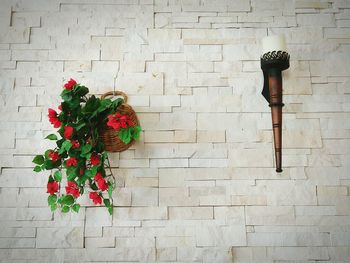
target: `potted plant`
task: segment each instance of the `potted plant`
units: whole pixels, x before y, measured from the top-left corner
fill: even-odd
[[[47,184],[48,204],[53,212],[58,208],[64,213],[71,211],[78,212],[81,205],[77,202],[79,198],[85,191],[89,191],[89,197],[95,205],[104,204],[111,215],[113,211],[113,203],[112,194],[114,187],[114,177],[111,170],[106,148],[110,151],[119,151],[127,149],[138,138],[141,130],[135,113],[130,106],[126,104],[127,96],[122,92],[123,98],[108,99],[105,95],[100,98],[88,95],[89,89],[71,78],[65,85],[61,94],[62,102],[58,107],[58,111],[48,108],[49,122],[57,129],[57,134],[51,133],[45,138],[56,142],[56,147],[46,150],[44,154],[35,156],[32,162],[36,164],[34,171],[39,172],[46,170],[50,171]],[[113,143],[120,147],[115,148]]]

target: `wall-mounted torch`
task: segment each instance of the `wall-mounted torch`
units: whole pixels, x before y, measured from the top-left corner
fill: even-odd
[[[287,52],[284,36],[269,36],[262,39],[263,53],[260,59],[261,63],[261,67],[264,77],[264,85],[262,94],[269,103],[271,108],[272,124],[274,139],[276,170],[278,173],[282,172],[282,107],[284,106],[282,98],[282,71],[289,68],[289,60],[290,56]]]

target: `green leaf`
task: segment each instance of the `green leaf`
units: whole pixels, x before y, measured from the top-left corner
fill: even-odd
[[[92,177],[94,177],[98,171],[99,166],[93,166],[91,169],[91,173]]]
[[[92,174],[91,170],[87,169],[86,169],[84,173],[84,177],[85,176],[89,178],[92,178],[93,177]]]
[[[63,205],[72,205],[74,202],[74,197],[71,195],[66,195],[62,197],[61,202]]]
[[[58,204],[54,203],[50,205],[50,208],[53,213],[57,208],[57,205]]]
[[[42,167],[40,166],[35,166],[33,170],[33,171],[37,172],[41,172],[42,171]]]
[[[126,144],[130,143],[131,139],[131,133],[130,128],[123,128],[119,130],[118,135],[118,136],[123,143]]]
[[[95,183],[91,183],[92,181],[90,183],[90,188],[95,191],[99,190],[98,189],[98,188]]]
[[[64,138],[61,139],[56,141],[56,143],[57,147],[61,148],[63,143],[65,140]]]
[[[84,175],[84,176],[77,177],[79,178],[76,180],[76,182],[78,185],[82,185],[85,184],[86,180],[90,179],[88,177]]]
[[[70,207],[68,206],[63,206],[61,211],[64,213],[66,213],[70,211]]]
[[[57,195],[49,195],[48,198],[48,205],[51,205],[57,203],[57,198],[58,200]]]
[[[43,155],[36,155],[32,161],[32,162],[36,164],[41,165],[44,163],[44,159]]]
[[[80,105],[80,98],[76,97],[75,97],[69,101],[68,104],[72,110],[73,108],[75,110],[71,112],[74,113],[75,113],[75,111],[76,107],[77,109]]]
[[[97,99],[93,94],[87,101],[85,105],[86,106],[82,108],[82,113],[88,115],[90,118],[90,116],[95,110],[95,109],[99,107],[99,99]]]
[[[67,102],[71,100],[72,98],[72,94],[71,90],[68,90],[64,89],[61,94],[62,99]]]
[[[77,213],[79,212],[80,208],[80,204],[75,204],[72,206],[72,210]]]
[[[49,135],[44,138],[47,139],[52,140],[56,140],[59,138],[54,134],[49,134]]]
[[[108,194],[111,199],[113,191],[114,188],[112,184],[108,183],[109,185],[108,190]]]
[[[59,154],[61,154],[66,151],[68,152],[72,146],[71,142],[68,140],[67,140],[63,142],[61,146],[61,149],[59,150]]]
[[[110,200],[108,199],[103,199],[103,201],[106,207],[109,207],[110,205]]]
[[[111,205],[109,208],[108,206],[108,211],[110,215],[113,215],[113,208]]]
[[[123,99],[119,98],[115,99],[113,102],[112,100],[112,104],[111,107],[115,109],[119,107],[124,101]]]
[[[75,127],[76,132],[77,131],[78,131],[84,127],[85,125],[86,127],[86,123],[83,122],[79,124]]]
[[[85,144],[82,148],[81,152],[83,156],[84,155],[85,155],[91,151],[92,147],[90,144]]]
[[[97,112],[102,112],[111,107],[112,103],[113,102],[109,99],[104,99],[100,101],[102,102],[101,103],[98,109],[97,108]]]
[[[89,153],[85,155],[86,160],[87,159],[90,159],[92,154],[93,153]]]
[[[63,147],[67,150],[65,151],[69,151],[72,146],[71,142],[69,140],[65,140],[67,141],[63,142],[62,147]]]
[[[131,135],[132,139],[137,140],[139,139],[140,134],[141,130],[142,130],[140,126],[133,126],[135,127],[131,127]]]
[[[50,170],[56,167],[55,166],[55,165],[53,161],[48,159],[46,161],[45,159],[44,166],[46,170]]]
[[[81,97],[82,97],[89,93],[89,89],[87,87],[83,86],[75,86],[74,90],[75,94]]]
[[[56,171],[54,174],[54,180],[58,182],[61,182],[62,178],[62,173],[60,171]]]
[[[67,168],[66,172],[67,176],[67,180],[70,181],[72,181],[78,176],[77,172],[79,170],[75,167],[70,167],[68,168]]]

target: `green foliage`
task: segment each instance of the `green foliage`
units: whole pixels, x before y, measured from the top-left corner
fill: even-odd
[[[47,170],[53,170],[51,169],[55,168],[55,164],[52,160],[48,159],[46,159],[44,163],[44,168]]]
[[[67,180],[69,181],[73,181],[78,175],[77,172],[77,168],[73,167],[68,167],[66,171],[67,176]]]
[[[54,172],[54,176],[53,176],[55,181],[60,182],[61,182],[62,178],[62,174],[61,171],[58,170]]]
[[[58,199],[57,195],[49,195],[48,198],[48,205],[56,204]]]
[[[58,140],[57,135],[53,134],[49,134],[49,135],[44,138],[46,139],[53,140],[57,140],[57,138]]]
[[[112,204],[110,204],[110,200],[108,199],[103,199],[103,201],[106,207],[108,207]]]
[[[108,207],[108,211],[111,216],[113,215],[113,206],[109,206],[111,207]]]
[[[63,142],[60,149],[58,153],[61,154],[66,151],[67,152],[69,151],[72,146],[72,143],[68,140],[67,140]]]
[[[123,143],[128,144],[133,140],[137,140],[139,139],[139,135],[141,131],[141,127],[139,126],[132,126],[134,127],[122,128],[118,131],[118,136]]]
[[[68,102],[72,100],[72,91],[64,89],[61,94],[61,96],[64,101],[64,102]]]
[[[112,193],[114,188],[112,184],[110,182],[108,183],[109,185],[108,190],[108,194],[110,198],[112,197]]]
[[[66,205],[68,206],[73,204],[74,202],[74,197],[71,195],[65,195],[63,196],[58,199],[58,203],[60,203],[62,205]]]
[[[32,161],[32,162],[36,164],[41,165],[43,164],[45,159],[44,159],[43,155],[36,155]]]
[[[99,167],[100,166],[93,166],[91,169],[91,176],[94,177],[98,171]]]
[[[50,205],[50,208],[53,213],[57,208],[57,203],[54,203]]]
[[[41,172],[42,171],[42,167],[40,166],[35,166],[33,170],[33,171],[37,172]]]
[[[81,156],[84,157],[91,151],[92,147],[90,144],[86,144],[82,147],[81,152]]]
[[[80,204],[75,204],[72,206],[72,210],[77,213],[79,212],[80,208]]]
[[[70,211],[70,207],[66,205],[65,204],[62,208],[61,212],[64,213],[68,213]]]

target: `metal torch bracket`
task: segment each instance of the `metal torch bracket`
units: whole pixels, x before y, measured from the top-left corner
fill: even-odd
[[[276,172],[282,172],[282,107],[284,106],[282,96],[283,98],[282,89],[282,71],[289,68],[289,53],[282,51],[272,51],[264,54],[261,58],[261,69],[263,70],[264,78],[264,85],[263,89],[262,94],[267,101],[268,101],[271,108],[272,125],[274,137],[275,158],[276,162]]]

